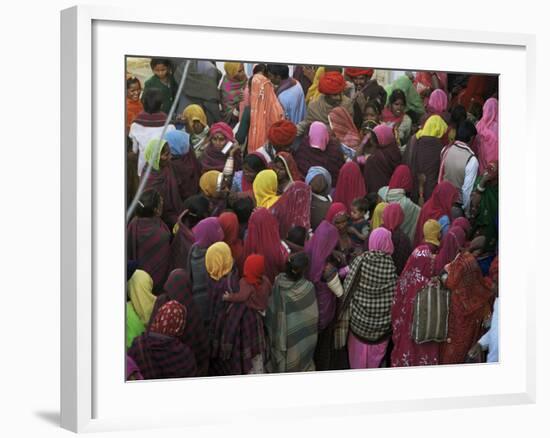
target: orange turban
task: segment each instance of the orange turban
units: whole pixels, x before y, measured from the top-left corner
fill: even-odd
[[[276,122],[272,124],[269,130],[268,135],[269,142],[274,146],[287,146],[291,144],[294,140],[296,136],[297,132],[297,127],[291,121],[287,120],[282,120]]]
[[[359,76],[364,75],[371,77],[374,73],[374,69],[354,68],[346,68],[344,71],[347,76],[351,77],[355,77]]]
[[[346,83],[342,74],[334,71],[331,71],[324,74],[321,78],[319,82],[319,89],[320,93],[327,95],[333,95],[342,93],[345,89]]]

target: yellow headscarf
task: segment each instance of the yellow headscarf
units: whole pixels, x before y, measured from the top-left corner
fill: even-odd
[[[266,169],[258,173],[255,178],[253,184],[253,190],[257,206],[260,207],[270,208],[280,197],[276,195],[278,186],[277,175],[272,169]]]
[[[167,142],[167,140],[151,139],[147,145],[144,152],[144,157],[147,163],[149,163],[155,170],[159,170],[160,166],[160,157],[162,150],[164,146]]]
[[[387,207],[388,203],[384,202],[379,202],[381,203],[378,203],[374,210],[371,225],[372,230],[373,230],[383,225],[383,212],[386,207]]]
[[[427,120],[424,125],[424,127],[417,132],[416,137],[418,139],[425,136],[429,136],[433,137],[442,138],[446,132],[448,128],[448,126],[444,120],[438,115],[431,115]]]
[[[204,127],[208,126],[207,122],[207,118],[205,113],[201,106],[195,104],[191,104],[185,108],[182,114],[182,118],[186,119],[190,122],[199,121]]]
[[[148,325],[150,318],[156,299],[156,298],[152,293],[153,285],[153,281],[150,275],[146,272],[142,270],[136,270],[128,282],[127,285],[131,302],[136,313],[144,325]]]
[[[225,63],[224,64],[224,69],[228,78],[232,79],[238,72],[241,67],[242,63],[236,62],[227,62]]]
[[[424,223],[423,228],[424,238],[424,242],[431,243],[439,247],[440,243],[439,237],[440,239],[441,226],[438,221],[433,219],[429,219]]]
[[[230,273],[233,267],[233,259],[230,247],[226,242],[216,242],[207,249],[205,256],[205,263],[206,269],[209,275],[213,280],[217,281],[226,275]]]
[[[208,197],[214,197],[216,194],[216,189],[218,178],[221,172],[215,170],[211,170],[204,173],[200,178],[199,182],[199,186],[203,193]]]
[[[315,101],[321,94],[318,89],[319,85],[320,78],[324,75],[325,71],[325,67],[318,67],[315,74],[312,84],[309,88],[306,95],[305,101],[307,106],[311,101]]]

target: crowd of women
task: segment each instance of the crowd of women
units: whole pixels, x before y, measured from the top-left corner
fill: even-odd
[[[371,68],[255,64],[225,63],[222,74],[215,62],[156,59],[151,59],[152,76],[144,82],[127,76],[127,205],[137,198],[127,227],[127,277],[126,336],[128,380],[448,364],[498,360],[498,88],[497,77],[408,71],[383,88],[375,79]],[[411,335],[415,296],[435,279],[450,291],[446,340],[417,343]],[[171,121],[166,119],[171,108],[175,108]]]

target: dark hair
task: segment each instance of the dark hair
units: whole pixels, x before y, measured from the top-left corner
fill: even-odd
[[[482,104],[476,101],[472,101],[468,109],[468,112],[474,116],[477,120],[481,120],[483,113],[483,109]]]
[[[374,192],[372,192],[365,195],[365,199],[368,203],[368,209],[370,217],[372,217],[374,210],[375,209],[378,202],[378,193]]]
[[[262,73],[266,74],[267,68],[266,64],[260,63],[253,67],[253,74]]]
[[[160,89],[154,88],[146,88],[142,95],[142,102],[144,111],[150,114],[156,113],[160,111],[162,106],[163,100],[162,93]]]
[[[307,231],[305,227],[299,226],[293,226],[288,232],[286,239],[287,240],[299,246],[304,246],[307,235]]]
[[[255,154],[247,154],[243,161],[246,165],[251,168],[254,172],[258,173],[261,171],[266,169],[266,165],[264,161],[258,156]]]
[[[254,202],[250,197],[238,198],[233,204],[232,208],[238,218],[239,223],[242,224],[247,223],[251,215],[254,208]]]
[[[184,201],[182,206],[183,210],[188,210],[187,219],[189,225],[194,226],[203,219],[209,216],[209,201],[204,195],[200,194],[196,194],[189,197]]]
[[[360,197],[353,200],[351,205],[356,208],[360,211],[365,213],[369,211],[370,203],[367,199],[363,198]]]
[[[365,105],[365,112],[366,114],[366,109],[369,108],[373,109],[378,115],[381,114],[381,107],[380,102],[376,99],[370,99]]]
[[[126,83],[126,88],[129,89],[131,85],[132,85],[135,83],[139,84],[141,89],[141,83],[138,78],[134,76],[135,77],[131,77],[127,78]]]
[[[396,90],[393,90],[389,98],[389,105],[393,104],[398,100],[402,100],[405,106],[407,103],[405,94],[402,90],[398,89],[394,89]]]
[[[155,214],[155,210],[159,207],[161,200],[161,196],[155,189],[150,189],[143,192],[138,201],[136,208],[136,215],[139,217],[153,217]]]
[[[452,109],[451,114],[451,119],[455,124],[457,126],[463,121],[467,119],[467,113],[466,108],[462,105],[458,105]]]
[[[477,131],[473,123],[469,120],[465,120],[460,123],[458,127],[456,136],[456,140],[464,142],[469,143],[476,134],[477,136]]]
[[[168,69],[172,69],[172,63],[169,59],[161,58],[152,58],[150,62],[150,66],[152,70],[158,65],[165,65]]]
[[[289,75],[289,69],[288,65],[280,64],[267,64],[267,72],[272,74],[275,76],[279,76],[283,79],[288,79]]]
[[[300,280],[303,276],[309,264],[309,259],[308,255],[304,252],[300,252],[290,256],[289,260],[287,261],[286,266],[285,273],[291,281],[296,281]]]

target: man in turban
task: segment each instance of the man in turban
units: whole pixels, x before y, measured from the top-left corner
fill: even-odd
[[[340,72],[334,71],[328,71],[320,78],[318,88],[321,95],[317,99],[310,102],[307,109],[306,118],[298,126],[298,135],[302,135],[308,130],[310,125],[315,121],[319,121],[329,126],[328,114],[335,108],[341,106],[345,108],[353,118],[353,103],[351,99],[343,94],[346,87],[346,81]]]
[[[288,120],[281,120],[272,124],[268,132],[268,142],[256,151],[260,153],[265,157],[267,163],[273,162],[278,152],[288,151],[296,137],[297,129],[296,125]]]
[[[379,104],[379,108],[383,108],[386,102],[387,94],[384,88],[378,84],[377,80],[371,78],[375,71],[371,68],[346,68],[344,71],[345,76],[354,84],[354,90],[351,97],[354,102],[354,112],[357,117],[362,116],[357,120],[353,120],[357,123],[361,124],[366,117],[366,103],[372,100],[376,100]]]

